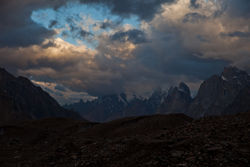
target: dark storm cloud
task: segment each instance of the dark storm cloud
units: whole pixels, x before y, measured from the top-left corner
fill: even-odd
[[[105,20],[104,22],[99,23],[99,27],[102,29],[106,29],[111,28],[111,29],[115,28],[121,24],[122,22],[122,20],[114,21],[109,20]]]
[[[128,41],[134,43],[134,44],[138,44],[147,42],[146,35],[143,31],[135,29],[131,29],[133,30],[123,31],[121,31],[117,32],[110,37],[111,40],[120,41],[120,42],[124,42]]]
[[[160,8],[162,4],[167,3],[171,3],[177,1],[175,0],[80,0],[80,2],[88,4],[101,4],[105,5],[110,8],[111,8],[112,13],[127,17],[131,15],[136,15],[142,19],[151,19],[156,13],[160,11]]]
[[[24,25],[17,28],[12,27],[8,28],[6,27],[1,28],[0,33],[0,47],[13,47],[24,46],[28,46],[32,44],[39,44],[43,42],[44,40],[45,39],[54,35],[55,34],[54,31],[50,31],[36,24],[32,23],[29,25]]]
[[[185,76],[188,78],[195,78],[201,80],[206,79],[207,77],[216,73],[224,69],[222,68],[230,64],[230,62],[222,59],[218,59],[206,58],[201,54],[196,54],[189,50],[184,48],[180,42],[181,41],[165,41],[158,44],[157,49],[153,46],[151,44],[143,46],[143,48],[140,48],[137,58],[141,61],[141,63],[152,69],[156,70],[160,73],[164,73],[166,77],[173,76],[171,75],[178,76]],[[169,45],[169,43],[173,43],[177,43],[173,45]]]
[[[24,46],[28,46],[34,44],[39,44],[46,38],[53,36],[55,32],[46,29],[40,25],[35,23],[30,19],[32,11],[43,8],[51,7],[56,8],[64,4],[67,0],[52,0],[54,1],[48,0],[26,0],[22,1],[16,0],[1,0],[0,3],[0,47],[9,47]]]
[[[229,11],[232,16],[240,17],[244,17],[249,18],[250,16],[250,1],[248,0],[230,0],[223,2],[226,4]]]
[[[68,24],[69,24],[70,30],[71,35],[76,38],[79,38],[84,40],[88,37],[93,35],[92,33],[85,30],[80,27],[78,27],[80,26],[76,24],[81,21],[81,17],[79,15],[75,15],[70,17],[69,17],[66,19]],[[63,33],[68,33],[64,31],[61,33],[65,34]]]
[[[218,60],[210,58],[204,58],[195,56],[195,55],[190,54],[188,55],[184,55],[177,57],[166,63],[165,64],[165,70],[166,72],[171,74],[172,75],[184,75],[195,78],[198,78],[202,80],[206,79],[209,76],[217,73],[220,71],[222,71],[225,66],[229,65],[229,62],[226,61],[221,59],[222,60]]]
[[[196,23],[201,21],[207,18],[205,15],[202,15],[198,13],[189,13],[185,15],[183,19],[184,24],[185,23],[189,22],[190,23]]]
[[[81,36],[84,40],[84,38],[89,36],[92,35],[93,35],[93,34],[85,30],[80,30],[79,32],[80,38]]]
[[[197,0],[190,0],[190,6],[194,8],[199,8],[200,5],[197,3]]]
[[[207,38],[201,35],[197,35],[196,38],[197,36],[197,40],[198,38],[200,42],[205,42],[205,43],[210,41],[207,39],[205,39]]]
[[[236,31],[235,32],[227,33],[222,33],[221,36],[224,37],[231,37],[246,38],[250,38],[250,32],[246,32]]]
[[[55,27],[58,23],[56,20],[52,20],[49,25],[49,28],[51,28]]]

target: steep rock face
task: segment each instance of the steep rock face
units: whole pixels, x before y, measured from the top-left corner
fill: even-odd
[[[239,92],[239,93],[233,102],[225,109],[223,113],[224,115],[229,114],[235,114],[241,112],[245,112],[250,111],[250,85],[247,86]]]
[[[188,107],[192,100],[189,87],[184,83],[180,83],[178,87],[171,87],[168,92],[168,96],[167,97],[158,110],[159,113],[169,114],[170,113],[185,113]]]
[[[189,108],[187,114],[192,117],[197,118],[205,116],[226,114],[228,106],[234,102],[238,95],[246,86],[250,85],[250,76],[245,72],[240,70],[235,67],[226,67],[220,76],[219,75],[215,75],[211,77],[207,80],[202,83],[199,90],[197,95],[192,103]]]
[[[27,118],[37,119],[49,117],[66,117],[78,119],[82,119],[80,115],[74,112],[72,112],[62,108],[48,93],[44,92],[41,88],[36,86],[30,81],[27,78],[21,77],[16,78],[3,69],[0,69],[0,103],[1,109],[0,113],[3,117],[5,121],[18,119],[22,120],[23,117]]]
[[[0,92],[0,124],[6,122],[10,121],[25,120],[30,119],[30,117],[24,113],[19,112],[15,112],[15,105],[13,103],[12,99],[5,94],[4,92]]]
[[[150,114],[154,114],[160,106],[164,101],[168,94],[168,93],[160,89],[156,90],[155,90],[152,95],[151,95],[147,101],[148,108],[149,108],[151,112],[150,113]]]
[[[126,117],[134,116],[138,116],[151,115],[155,114],[157,110],[164,100],[167,94],[166,92],[160,89],[156,89],[149,98],[145,99],[143,99],[135,97],[130,101],[128,106],[125,109],[125,113]]]

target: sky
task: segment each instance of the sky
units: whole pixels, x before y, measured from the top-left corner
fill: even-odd
[[[0,0],[0,66],[5,68],[16,76],[20,75],[25,76],[48,92],[62,104],[75,102],[81,99],[88,100],[103,95],[125,92],[129,94],[148,95],[154,90],[160,88],[166,89],[183,81],[191,88],[193,92],[197,91],[201,82],[213,74],[219,74],[225,66],[235,66],[250,72],[250,0],[121,0],[6,0]]]

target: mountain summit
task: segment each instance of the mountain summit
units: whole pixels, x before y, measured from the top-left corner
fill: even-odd
[[[181,82],[178,87],[171,87],[168,92],[168,95],[164,102],[163,102],[158,110],[159,113],[163,113],[167,114],[172,113],[185,113],[188,107],[192,100],[189,87],[185,84],[186,83]]]
[[[201,85],[197,95],[193,101],[190,105],[187,115],[197,118],[205,116],[215,115],[230,114],[230,112],[226,110],[238,97],[241,91],[250,86],[250,77],[248,73],[239,69],[235,67],[226,67],[223,72],[219,75],[214,75],[208,79],[204,81]],[[249,94],[244,96],[250,96],[249,92]],[[250,109],[250,105],[249,107],[246,108]],[[244,98],[241,99],[244,100]]]

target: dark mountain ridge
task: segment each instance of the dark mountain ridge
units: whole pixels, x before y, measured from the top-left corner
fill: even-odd
[[[214,115],[231,114],[227,109],[232,103],[236,103],[238,98],[241,98],[241,102],[247,101],[247,98],[249,98],[249,93],[244,94],[240,93],[245,89],[250,86],[250,76],[246,72],[239,69],[235,67],[226,67],[223,72],[219,75],[215,75],[209,78],[202,83],[199,90],[197,95],[192,102],[189,107],[187,114],[194,118],[198,118],[206,116]],[[249,104],[246,108],[239,108],[238,111],[248,111],[250,108],[249,102],[245,102]],[[237,97],[239,96],[246,96],[244,97]]]
[[[84,102],[81,100],[77,103],[72,104],[63,106],[65,107],[65,108],[79,112],[83,117],[91,121],[98,122],[104,122],[117,119],[126,117],[137,116],[150,115],[155,114],[156,109],[158,108],[164,99],[167,93],[161,90],[156,90],[152,95],[150,98],[146,99],[139,98],[135,96],[134,97],[133,99],[129,100],[127,99],[126,94],[123,93],[118,95],[113,94],[113,95],[102,96],[98,97],[98,99],[91,101]]]
[[[15,77],[7,72],[5,69],[0,68],[0,116],[0,122],[13,121],[31,119],[38,119],[50,117],[67,117],[77,119],[81,119],[81,117],[77,112],[69,111],[61,107],[48,93],[44,91],[39,87],[35,86],[31,81],[24,77]]]

